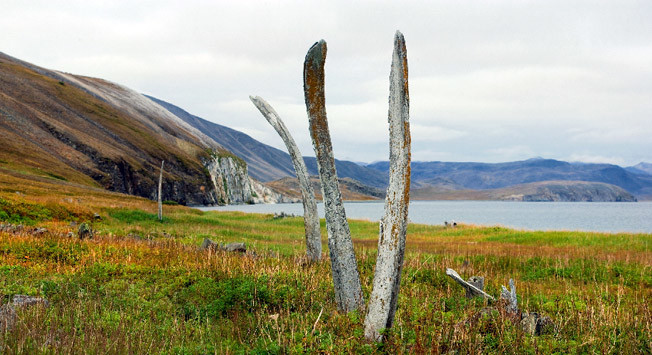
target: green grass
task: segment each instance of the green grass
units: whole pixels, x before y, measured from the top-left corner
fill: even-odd
[[[16,224],[34,225],[39,222],[55,219],[56,220],[67,221],[78,220],[82,218],[87,218],[88,216],[68,210],[66,207],[54,203],[42,204],[34,203],[26,201],[11,201],[6,199],[0,198],[0,221]]]
[[[495,228],[495,230],[489,229],[485,231],[488,235],[484,240],[491,241],[528,245],[567,246],[591,246],[606,249],[618,250],[624,248],[643,251],[652,249],[652,235],[648,234],[628,234],[624,233],[612,234],[599,234],[588,232],[578,232],[550,231],[546,232],[538,231],[517,231],[501,228]]]
[[[651,353],[652,314],[648,300],[652,299],[652,264],[651,235],[606,234],[567,232],[525,232],[493,227],[462,226],[448,229],[438,226],[410,225],[395,326],[387,332],[386,344],[369,344],[363,338],[364,313],[342,314],[336,311],[328,258],[317,264],[306,263],[302,218],[274,219],[272,215],[198,211],[178,206],[164,206],[164,222],[157,221],[155,202],[139,202],[142,208],[107,207],[106,201],[92,207],[103,219],[91,222],[97,233],[93,239],[81,240],[64,236],[75,228],[40,210],[45,203],[4,199],[5,210],[31,210],[38,225],[46,226],[51,232],[38,236],[0,232],[0,299],[6,302],[16,293],[48,297],[52,306],[19,311],[20,320],[14,329],[0,334],[4,353],[386,353],[479,353]],[[455,268],[463,277],[486,276],[486,291],[496,296],[511,277],[515,280],[521,308],[550,316],[558,328],[553,333],[537,337],[526,335],[512,319],[496,312],[471,320],[487,304],[481,299],[464,299],[462,289],[444,274],[446,267]],[[350,221],[365,297],[369,297],[375,263],[378,223]],[[218,242],[244,241],[257,255],[202,251],[197,248],[206,236]],[[322,220],[324,251],[327,247],[325,226]],[[78,211],[74,205],[65,205],[69,211]]]

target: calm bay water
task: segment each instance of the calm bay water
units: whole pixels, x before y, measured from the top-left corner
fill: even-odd
[[[410,203],[409,218],[411,222],[426,224],[442,224],[446,221],[490,226],[499,225],[518,229],[537,230],[571,230],[613,232],[633,232],[652,233],[652,202],[620,203],[584,202],[513,202],[491,201],[415,201]],[[234,205],[215,207],[201,207],[200,210],[239,211],[253,213],[277,213],[284,212],[288,214],[303,215],[302,203],[288,204]],[[362,219],[377,221],[383,216],[384,200],[375,202],[345,202],[347,217],[351,219]],[[324,217],[323,203],[318,204],[320,216]]]

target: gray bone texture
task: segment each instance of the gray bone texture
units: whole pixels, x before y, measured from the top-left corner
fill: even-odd
[[[490,300],[495,301],[495,298],[482,290],[475,285],[466,281],[454,270],[450,268],[447,268],[445,273],[459,284],[466,290],[466,294],[480,295]]]
[[[250,96],[250,99],[269,123],[277,132],[284,142],[293,163],[297,178],[301,189],[304,214],[304,223],[306,239],[307,256],[310,261],[320,261],[322,252],[321,247],[321,236],[319,219],[316,200],[312,186],[309,180],[309,175],[305,163],[297,145],[289,131],[273,107],[262,98],[257,96],[255,97]]]
[[[517,297],[515,285],[514,280],[510,278],[509,281],[510,291],[505,286],[501,286],[502,289],[500,298],[506,300],[506,309],[508,312],[516,314],[518,311]]]
[[[472,276],[467,282],[482,291],[484,290],[484,277],[478,276]],[[477,297],[482,295],[472,290],[468,289],[466,291],[466,298],[472,298]]]
[[[349,227],[342,201],[335,166],[325,107],[324,78],[324,67],[327,51],[326,41],[321,40],[313,45],[309,50],[304,60],[304,92],[305,102],[309,119],[309,127],[318,167],[321,183],[328,237],[328,242],[336,302],[339,311],[347,312],[364,308],[364,303],[359,274]]]
[[[409,125],[409,102],[407,53],[404,36],[397,30],[394,41],[394,46],[390,77],[390,87],[388,121],[389,123],[390,173],[383,217],[380,224],[378,251],[372,291],[369,302],[368,311],[365,321],[365,337],[370,340],[382,341],[382,330],[392,326],[396,309],[405,250],[410,183],[411,139]]]

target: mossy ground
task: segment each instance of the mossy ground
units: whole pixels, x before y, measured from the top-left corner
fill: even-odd
[[[164,221],[157,221],[155,202],[96,190],[79,192],[73,184],[54,193],[38,185],[21,187],[20,195],[8,190],[0,191],[0,214],[13,223],[28,223],[48,228],[48,232],[40,235],[0,232],[0,288],[3,304],[15,293],[48,297],[51,307],[21,310],[16,327],[0,335],[3,353],[447,353],[453,350],[462,353],[648,353],[652,352],[652,234],[607,234],[568,232],[527,232],[495,227],[461,226],[452,230],[437,226],[409,225],[408,242],[395,326],[388,332],[385,344],[369,344],[363,339],[363,313],[342,314],[336,311],[327,253],[322,263],[312,264],[305,261],[302,218],[275,219],[270,215],[204,212],[179,206],[164,206]],[[515,280],[521,308],[548,315],[558,327],[552,334],[535,337],[526,334],[512,320],[499,314],[467,321],[487,304],[482,300],[466,300],[462,289],[443,273],[448,266],[455,269],[464,277],[476,275],[486,276],[486,291],[496,296],[511,277]],[[350,221],[365,297],[369,295],[373,276],[378,226],[374,222]],[[205,237],[220,242],[244,241],[256,255],[201,251],[198,247]],[[97,233],[93,239],[66,238],[71,222],[90,222]],[[93,213],[99,213],[102,219],[94,222]],[[325,251],[325,229],[322,221]]]

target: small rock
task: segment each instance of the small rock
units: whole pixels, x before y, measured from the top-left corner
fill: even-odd
[[[74,233],[71,231],[69,232],[68,232],[66,236],[69,238],[70,238],[74,237]]]
[[[289,217],[294,217],[294,214],[286,214],[285,212],[281,212],[279,213],[275,213],[273,217],[274,220],[281,219]]]
[[[16,313],[14,307],[10,304],[6,304],[1,306],[0,307],[0,331],[6,331],[12,328],[16,321]]]
[[[201,249],[206,250],[217,250],[219,247],[219,245],[208,238],[205,238],[201,246]]]
[[[225,244],[220,244],[216,243],[209,238],[205,238],[200,248],[203,250],[222,250],[228,252],[240,252],[245,253],[247,250],[245,243],[240,242],[236,242]]]
[[[520,325],[523,331],[531,335],[536,336],[553,333],[555,329],[555,325],[550,318],[546,316],[542,316],[536,312],[523,312]]]
[[[94,213],[93,219],[94,218],[96,220],[102,220],[102,218],[98,213]]]
[[[538,314],[533,312],[531,313],[524,312],[522,315],[521,324],[520,322],[521,327],[525,333],[527,333],[531,335],[535,335],[536,331],[537,322]]]
[[[232,243],[228,243],[220,248],[228,252],[241,252],[243,253],[247,251],[247,249],[245,243],[240,242],[236,242]]]
[[[17,307],[21,307],[37,305],[42,305],[49,308],[49,301],[45,298],[23,295],[15,295],[13,299],[12,304]]]
[[[74,227],[78,225],[77,224],[75,221],[71,221],[69,225],[70,227]]]
[[[550,334],[554,333],[556,330],[556,326],[550,317],[546,316],[540,316],[540,317],[537,322],[537,330],[539,335]]]
[[[81,223],[79,226],[78,231],[78,235],[80,239],[91,238],[92,238],[94,233],[90,226],[86,223]]]
[[[0,331],[6,331],[11,329],[15,325],[17,318],[16,312],[16,308],[20,308],[27,307],[36,306],[40,305],[45,307],[49,307],[49,301],[45,298],[22,295],[15,295],[11,303],[0,306]]]
[[[41,235],[47,232],[47,229],[45,228],[36,228],[33,232],[32,234],[35,235]]]

